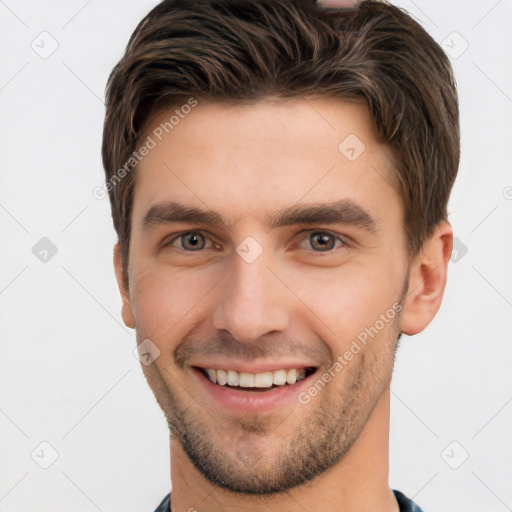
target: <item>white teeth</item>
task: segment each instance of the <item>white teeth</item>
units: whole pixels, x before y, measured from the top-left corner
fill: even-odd
[[[282,370],[275,370],[273,373],[273,384],[278,385],[282,385],[286,384],[286,377],[287,373],[284,369]]]
[[[224,370],[217,370],[217,383],[222,386],[224,386],[227,382],[227,372]]]
[[[253,374],[241,372],[239,375],[239,386],[242,387],[255,387],[255,374]]]
[[[207,372],[209,379],[214,383],[218,382],[217,381],[216,376],[216,371],[212,369],[208,369]]]
[[[280,386],[288,384],[292,385],[305,378],[306,374],[305,368],[295,369],[282,369],[257,373],[237,372],[233,370],[214,369],[210,368],[205,370],[210,381],[224,387],[227,383],[229,386],[250,388],[254,387],[259,388],[267,388],[273,385]]]
[[[227,383],[231,386],[238,386],[239,384],[239,377],[238,373],[232,370],[229,370],[227,374]]]
[[[295,369],[291,369],[287,371],[287,379],[286,379],[288,384],[295,384],[297,380],[297,370]]]
[[[264,387],[271,387],[273,383],[273,377],[272,372],[268,371],[268,372],[259,373],[255,374],[254,382],[254,386],[263,388]]]

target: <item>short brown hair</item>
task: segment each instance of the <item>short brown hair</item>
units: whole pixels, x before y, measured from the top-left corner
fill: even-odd
[[[405,210],[405,228],[411,254],[418,252],[436,224],[447,218],[447,203],[458,170],[460,153],[459,115],[456,85],[449,59],[430,35],[403,10],[384,1],[368,0],[352,11],[323,10],[312,0],[164,0],[141,21],[130,38],[125,54],[109,76],[106,93],[106,114],[103,137],[102,152],[114,225],[122,248],[126,279],[135,175],[125,165],[134,151],[144,130],[158,111],[183,104],[192,97],[208,101],[256,101],[267,97],[290,98],[306,95],[335,97],[364,101],[369,109],[377,137],[391,149],[395,159],[398,186]],[[121,180],[115,173],[124,168]]]

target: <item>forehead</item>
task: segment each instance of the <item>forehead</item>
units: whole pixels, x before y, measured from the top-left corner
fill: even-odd
[[[284,208],[297,203],[333,202],[342,199],[356,199],[373,207],[393,201],[400,202],[394,186],[395,179],[391,151],[385,146],[376,141],[368,108],[363,104],[328,98],[315,99],[302,97],[288,100],[266,100],[247,105],[199,102],[194,108],[180,110],[179,106],[161,113],[155,117],[139,143],[152,146],[137,167],[133,211],[134,219],[141,218],[151,205],[171,200],[188,203],[221,212],[235,222],[242,217],[268,218],[269,209]]]

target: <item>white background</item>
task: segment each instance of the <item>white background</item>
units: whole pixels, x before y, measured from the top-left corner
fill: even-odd
[[[92,189],[103,183],[100,150],[103,115],[103,91],[109,72],[121,56],[132,30],[156,1],[96,0],[44,1],[0,0],[0,226],[2,235],[0,249],[1,358],[0,363],[0,508],[1,512],[41,511],[151,511],[170,489],[167,427],[134,355],[135,335],[121,323],[119,298],[111,262],[114,235],[108,201],[93,198]],[[450,204],[450,218],[460,243],[466,247],[451,264],[444,306],[430,327],[419,336],[402,338],[392,389],[390,485],[411,496],[428,512],[512,511],[512,384],[511,380],[512,260],[511,224],[512,216],[512,86],[511,45],[512,1],[402,0],[396,3],[414,15],[438,42],[448,44],[459,87],[462,130],[462,162]],[[38,259],[31,248],[43,237],[49,238],[59,251],[45,263]],[[54,39],[59,47],[45,60],[30,45],[50,50]],[[47,470],[38,465],[51,462],[52,449],[59,455]]]

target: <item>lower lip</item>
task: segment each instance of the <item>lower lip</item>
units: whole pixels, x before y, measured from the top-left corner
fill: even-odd
[[[214,399],[227,409],[250,413],[257,413],[271,410],[277,407],[283,407],[287,402],[298,401],[298,394],[309,387],[312,379],[316,373],[315,372],[293,385],[282,385],[270,391],[245,391],[218,385],[210,381],[200,370],[193,368],[193,372],[201,384]]]

